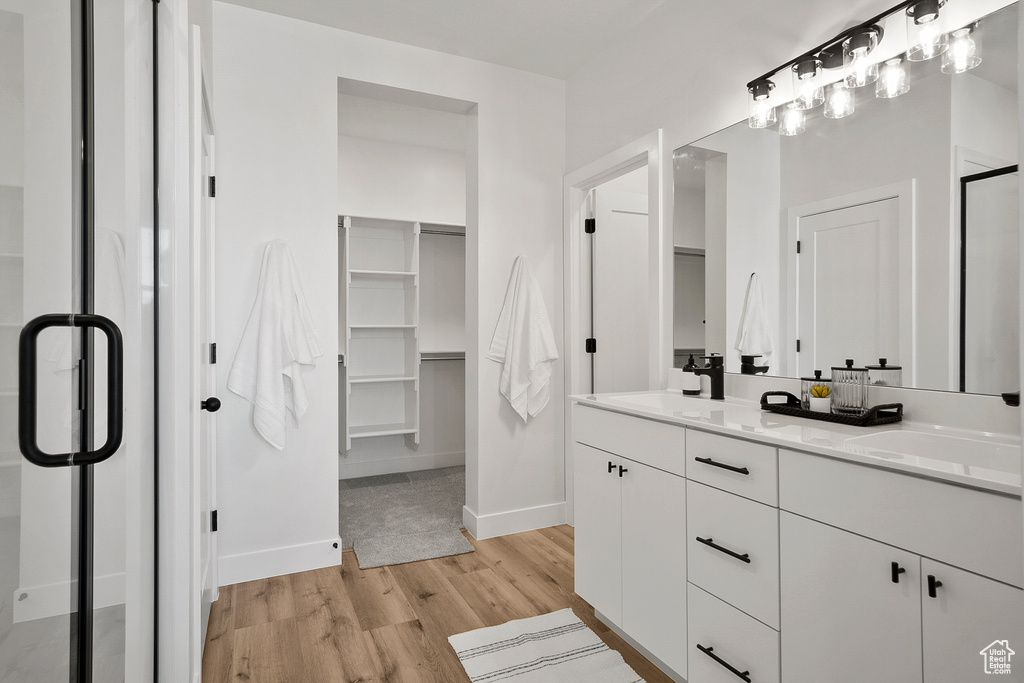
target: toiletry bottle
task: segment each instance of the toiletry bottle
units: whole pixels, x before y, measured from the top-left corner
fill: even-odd
[[[693,354],[690,354],[689,359],[682,369],[683,373],[682,393],[685,395],[691,395],[695,396],[701,394],[701,378],[692,371],[698,367],[695,361]]]

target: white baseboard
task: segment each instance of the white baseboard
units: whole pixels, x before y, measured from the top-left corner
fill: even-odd
[[[243,582],[331,566],[340,565],[342,556],[341,540],[338,536],[315,542],[220,557],[219,561],[218,577],[220,585],[225,586]]]
[[[371,460],[355,462],[346,462],[345,456],[339,456],[339,479],[347,479],[385,474],[400,473],[430,469],[460,466],[465,464],[465,452],[460,452],[453,453],[410,455],[388,458],[375,458]]]
[[[20,587],[13,593],[13,622],[17,623],[47,617],[70,614],[72,601],[77,599],[77,580],[69,580],[45,585]],[[123,572],[95,577],[93,598],[95,610],[125,603],[125,574]],[[23,594],[25,599],[19,599]]]
[[[566,506],[564,502],[486,515],[478,515],[467,507],[463,507],[463,519],[466,529],[475,539],[484,539],[562,524],[566,521]]]

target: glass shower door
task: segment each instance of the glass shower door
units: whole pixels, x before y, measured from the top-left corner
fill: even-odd
[[[152,289],[141,286],[153,264],[143,245],[152,239],[150,170],[152,143],[143,101],[150,102],[146,74],[131,58],[139,14],[150,9],[148,0],[98,4],[90,0],[0,0],[0,681],[142,681],[152,678],[154,609],[152,384],[153,358],[141,350],[153,304]]]

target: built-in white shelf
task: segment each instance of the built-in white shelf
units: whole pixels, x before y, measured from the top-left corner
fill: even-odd
[[[387,375],[381,376],[355,376],[348,379],[351,384],[372,384],[395,383],[415,381],[419,378],[415,376]]]
[[[372,437],[398,435],[414,435],[418,433],[418,425],[410,424],[384,424],[380,425],[370,425],[349,427],[348,434],[349,439],[367,438]]]
[[[349,270],[349,274],[354,278],[362,278],[386,280],[413,278],[418,274],[413,271],[398,271],[376,270]]]
[[[348,216],[341,216],[338,224],[342,230],[340,264],[342,274],[339,301],[345,347],[345,448],[350,451],[353,439],[376,436],[405,435],[408,443],[419,444],[419,351],[418,347],[419,293],[418,284],[420,223],[409,221]]]

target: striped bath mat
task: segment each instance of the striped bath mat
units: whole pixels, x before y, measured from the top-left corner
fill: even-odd
[[[625,662],[620,654],[606,645],[567,608],[556,612],[455,635],[448,638],[473,683],[493,683],[499,681],[513,681],[517,683],[564,683],[577,681],[591,683],[645,683]]]

